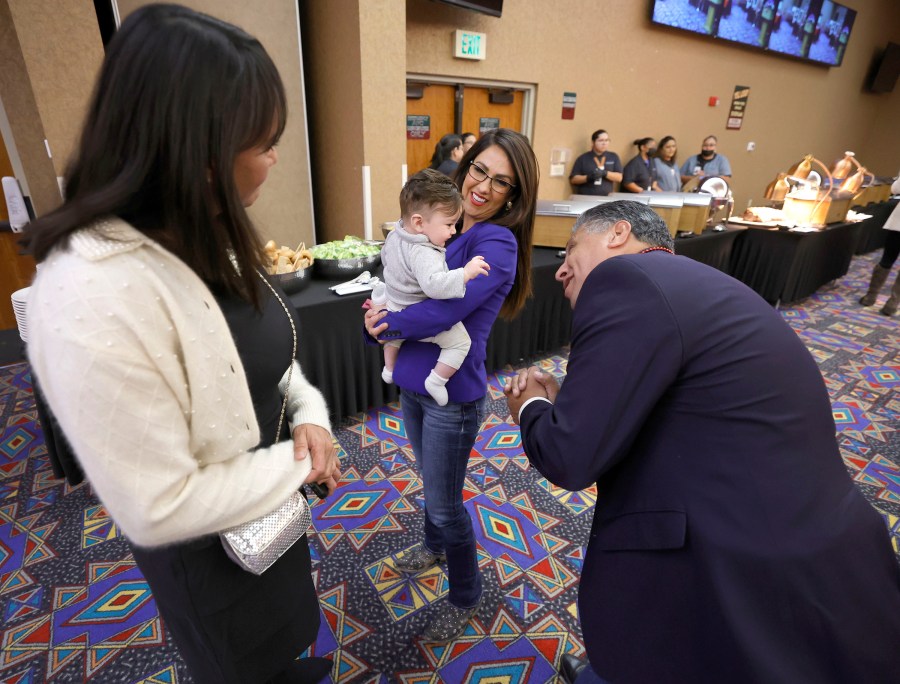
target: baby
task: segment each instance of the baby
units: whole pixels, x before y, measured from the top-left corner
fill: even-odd
[[[475,256],[462,268],[447,270],[444,245],[456,231],[455,225],[462,211],[462,196],[452,180],[435,170],[425,169],[410,178],[400,193],[401,221],[387,237],[381,253],[384,267],[384,283],[377,284],[373,291],[372,301],[375,306],[386,305],[390,311],[398,311],[425,299],[461,298],[465,295],[466,283],[480,275],[487,275],[490,267],[481,256]],[[423,341],[437,344],[441,349],[438,362],[425,381],[425,390],[441,407],[449,402],[445,384],[460,367],[470,348],[471,340],[461,321],[449,329]],[[391,340],[384,345],[385,364],[381,375],[385,382],[393,383],[393,369],[403,340]]]

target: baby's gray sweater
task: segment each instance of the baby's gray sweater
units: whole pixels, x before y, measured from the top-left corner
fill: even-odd
[[[381,251],[387,297],[392,308],[404,308],[426,299],[462,298],[465,294],[465,284],[463,268],[448,270],[445,258],[445,249],[432,244],[425,235],[413,234],[406,231],[401,224],[389,233]]]

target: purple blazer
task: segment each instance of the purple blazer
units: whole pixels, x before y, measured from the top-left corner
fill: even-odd
[[[426,395],[424,381],[437,362],[440,350],[436,344],[418,341],[448,329],[457,322],[462,322],[471,338],[471,348],[461,367],[447,383],[448,398],[454,402],[471,402],[485,396],[487,382],[485,364],[487,338],[500,309],[515,280],[517,261],[517,240],[508,228],[489,223],[477,223],[447,246],[446,259],[449,269],[461,268],[475,256],[482,256],[490,267],[490,275],[477,277],[467,283],[465,297],[456,299],[427,300],[411,306],[400,312],[389,313],[384,319],[390,326],[378,337],[382,340],[404,339],[393,374],[394,382],[403,389]]]
[[[588,655],[598,675],[612,682],[844,683],[900,681],[900,574],[883,520],[851,481],[838,449],[829,397],[818,367],[800,339],[770,306],[743,284],[691,259],[654,252],[607,259],[586,278],[575,308],[568,374],[555,403],[533,402],[522,411],[521,428],[525,450],[533,465],[552,482],[575,491],[597,482],[598,497],[580,585],[579,608]]]

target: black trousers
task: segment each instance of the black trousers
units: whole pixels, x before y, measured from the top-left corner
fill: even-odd
[[[185,543],[150,549],[132,546],[134,558],[149,584],[164,622],[194,679],[200,684],[262,684],[298,667],[293,661],[316,639],[321,615],[311,575],[311,561],[306,537],[301,538],[273,565],[260,576],[242,570],[227,557],[217,534]]]
[[[891,269],[897,258],[900,253],[900,231],[886,230],[887,235],[883,252],[881,257],[880,264],[883,268]]]

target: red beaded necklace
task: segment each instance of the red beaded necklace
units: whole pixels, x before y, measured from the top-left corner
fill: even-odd
[[[639,254],[642,254],[655,251],[662,251],[666,252],[670,254],[674,254],[673,250],[662,246],[656,246],[654,247],[649,247],[644,249],[639,252]]]

